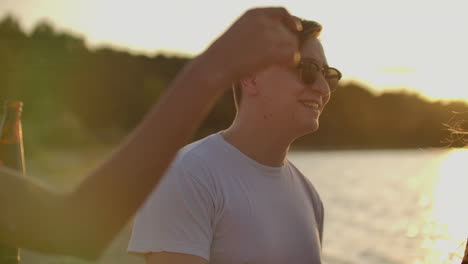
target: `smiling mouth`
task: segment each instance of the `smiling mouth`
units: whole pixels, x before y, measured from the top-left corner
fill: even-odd
[[[315,110],[318,111],[320,110],[320,105],[317,103],[313,102],[309,102],[301,101],[300,103],[305,107],[309,109]]]

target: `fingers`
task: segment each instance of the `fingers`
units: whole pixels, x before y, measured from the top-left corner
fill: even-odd
[[[288,67],[296,66],[300,60],[299,43],[298,32],[303,29],[300,20],[290,15],[286,9],[281,7],[271,7],[267,8],[258,8],[249,10],[243,15],[219,38],[212,44],[206,52],[216,66],[222,64],[225,71],[229,78],[238,79],[243,76],[253,73],[270,66],[277,65]]]
[[[284,17],[283,18],[283,22],[292,32],[296,34],[304,29],[300,20],[288,14],[288,16]]]
[[[299,51],[298,50],[290,49],[277,49],[275,54],[278,54],[278,61],[274,62],[276,64],[286,67],[295,67],[299,64],[301,59],[301,55]]]
[[[291,15],[285,8],[281,7],[270,7],[268,8],[260,8],[254,9],[251,11],[256,12],[261,12],[269,16],[277,19],[284,23],[284,25],[294,33],[296,33],[303,30],[302,24],[299,19],[296,18]]]
[[[285,26],[281,24],[276,27],[274,34],[273,32],[274,40],[270,42],[274,50],[270,55],[276,56],[278,60],[277,63],[287,67],[296,66],[300,61],[301,56],[299,50],[299,40],[297,34],[291,32],[288,28],[284,27]]]
[[[287,32],[283,32],[284,39],[287,40],[283,47],[285,55],[280,63],[287,67],[292,66],[296,66],[300,62],[301,56],[299,50],[298,36],[298,32],[302,31],[303,27],[301,21],[297,18],[291,15],[285,8],[279,7],[274,7],[272,8],[265,8],[261,10],[266,13],[265,14],[278,19],[282,22],[282,26],[286,26]]]
[[[303,27],[302,23],[298,18],[294,17],[293,17],[293,19],[296,25],[296,27],[299,32],[303,31]]]
[[[293,55],[293,66],[297,66],[300,62],[301,58],[301,54],[300,52],[296,50]]]

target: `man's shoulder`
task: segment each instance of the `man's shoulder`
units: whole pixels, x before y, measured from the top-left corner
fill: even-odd
[[[299,178],[305,188],[308,189],[308,190],[312,196],[320,201],[320,196],[311,180],[302,173],[292,162],[288,160],[288,164],[297,178]]]
[[[292,161],[288,159],[287,162],[288,166],[290,167],[294,174],[301,177],[302,178],[303,178],[308,181],[308,180],[305,176],[295,165]]]
[[[196,155],[201,156],[207,155],[213,151],[217,143],[218,138],[219,134],[213,134],[199,140],[193,142],[185,146],[179,151],[178,156],[184,157],[187,156],[192,156]]]
[[[303,174],[295,165],[288,160],[288,163],[291,169],[296,176],[300,181],[302,186],[304,189],[306,194],[311,200],[314,209],[317,214],[316,215],[316,220],[322,227],[323,225],[324,206],[319,193],[310,179]]]
[[[219,156],[219,149],[217,145],[218,137],[220,135],[212,134],[202,139],[198,140],[183,147],[177,154],[171,166],[171,167],[186,168],[190,169],[207,167],[208,165],[212,163],[213,157]]]

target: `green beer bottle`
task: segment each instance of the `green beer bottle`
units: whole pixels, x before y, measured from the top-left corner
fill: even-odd
[[[14,101],[8,101],[4,103],[3,118],[0,129],[0,166],[5,166],[19,171],[24,175],[25,171],[22,132],[21,122],[22,102]],[[17,248],[0,245],[0,264],[15,264],[19,263],[19,249]]]

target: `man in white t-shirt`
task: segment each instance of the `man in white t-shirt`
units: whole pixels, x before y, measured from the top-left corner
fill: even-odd
[[[317,22],[302,21],[303,30],[299,38],[301,45],[301,62],[297,68],[272,66],[236,82],[234,86],[237,114],[233,124],[227,129],[186,146],[179,153],[161,182],[137,215],[128,251],[145,255],[148,264],[184,263],[189,264],[207,263],[220,264],[283,264],[287,263],[302,264],[321,263],[321,249],[324,215],[323,205],[314,187],[286,157],[289,148],[293,141],[299,137],[317,130],[319,126],[319,117],[330,97],[330,91],[335,88],[342,75],[335,69],[329,67],[321,44],[317,38],[322,28]]]

